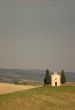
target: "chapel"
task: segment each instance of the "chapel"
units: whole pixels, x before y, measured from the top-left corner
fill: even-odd
[[[54,86],[60,86],[61,85],[60,74],[56,73],[58,72],[53,72],[55,73],[51,75],[51,85]]]

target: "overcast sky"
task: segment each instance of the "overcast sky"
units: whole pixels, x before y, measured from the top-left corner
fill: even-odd
[[[70,71],[75,72],[75,0],[0,0],[0,68],[11,68],[30,69],[44,69],[48,68],[52,71],[60,71],[63,67],[65,71]]]

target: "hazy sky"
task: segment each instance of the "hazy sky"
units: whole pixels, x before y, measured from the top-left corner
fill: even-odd
[[[58,71],[62,69],[60,68],[64,68],[65,71],[74,71],[75,73],[75,0],[0,0],[0,68],[11,68],[30,69],[44,69],[48,68],[53,71]]]

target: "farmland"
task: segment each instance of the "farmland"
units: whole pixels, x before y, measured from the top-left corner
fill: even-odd
[[[0,95],[0,110],[75,110],[75,86],[63,86],[61,87],[40,87],[27,90],[20,91],[18,92],[10,93],[2,95]]]
[[[27,85],[23,86],[25,85],[19,85],[6,83],[0,83],[0,94],[4,94],[13,92],[18,91],[30,89],[35,87],[36,86]]]

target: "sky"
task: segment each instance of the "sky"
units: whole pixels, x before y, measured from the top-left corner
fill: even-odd
[[[75,72],[75,0],[0,0],[0,68],[8,68],[27,69],[44,69],[48,68],[52,71],[61,71],[62,67],[65,71],[68,71]]]

